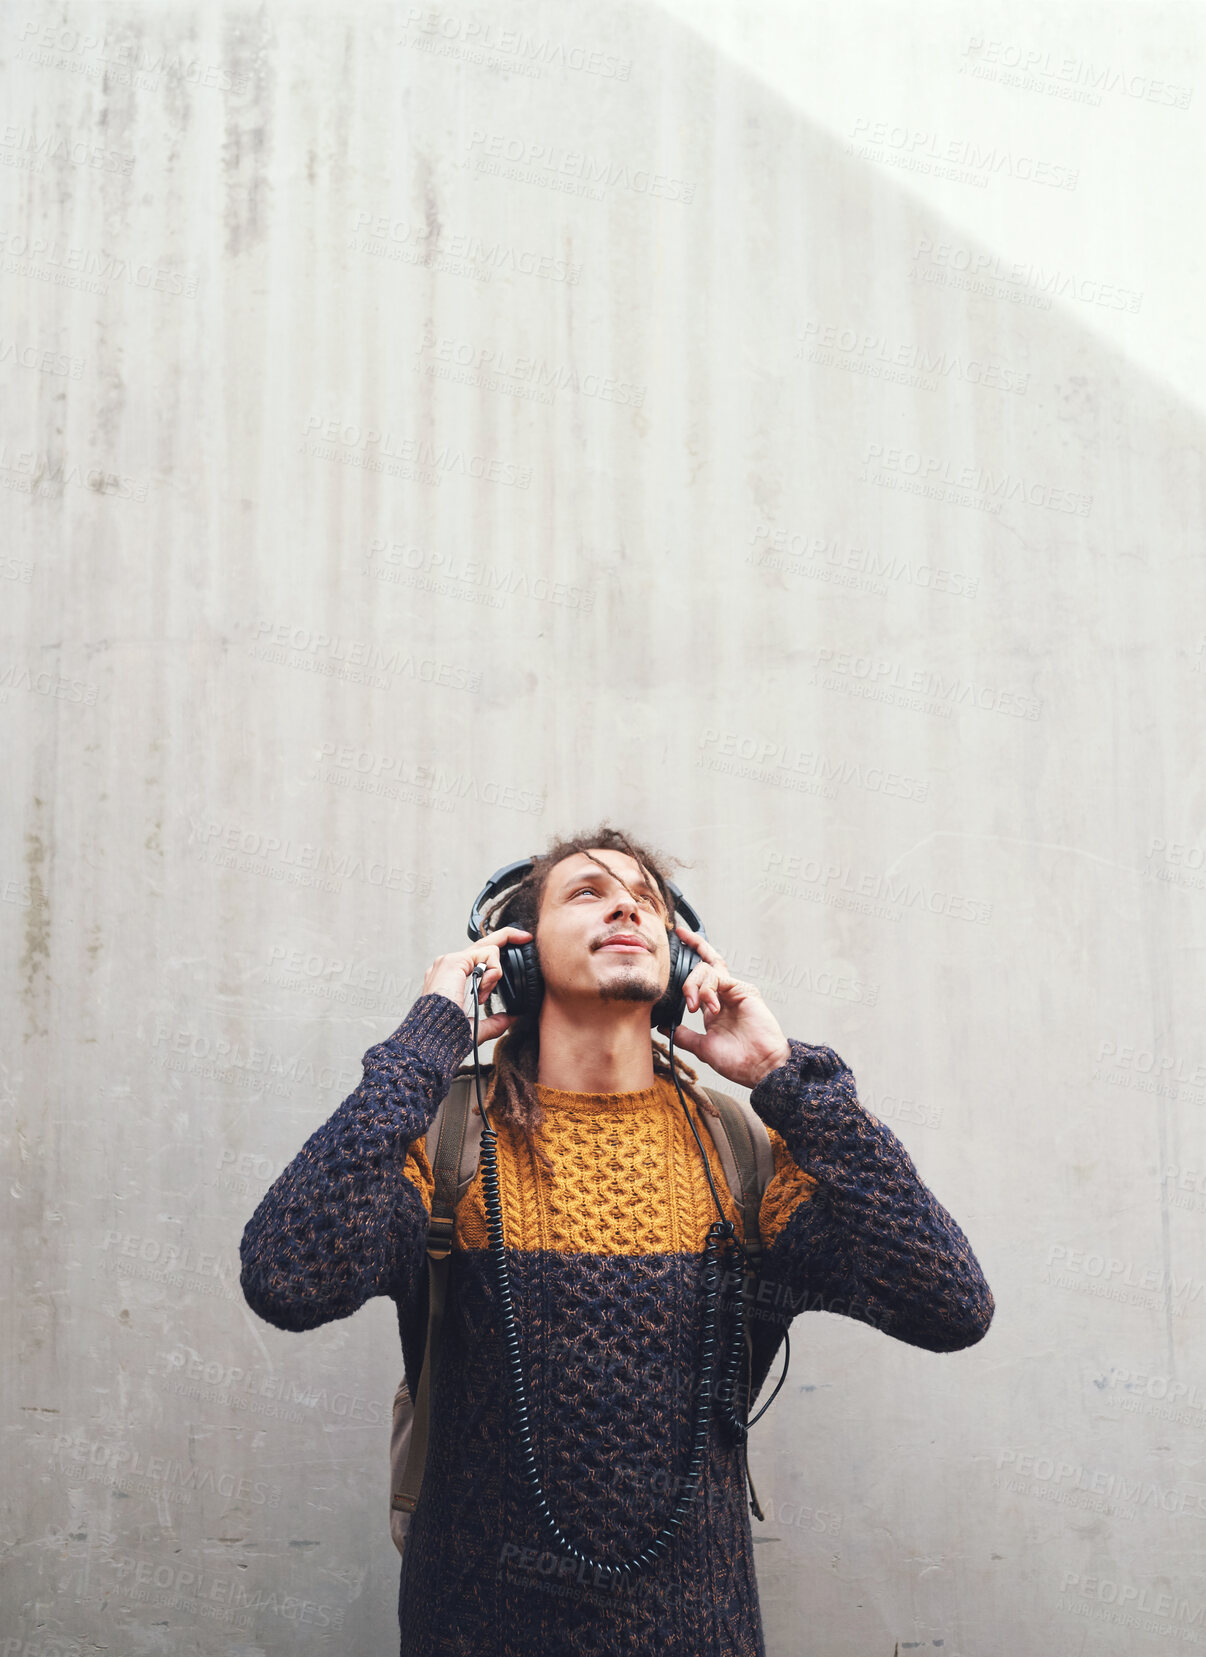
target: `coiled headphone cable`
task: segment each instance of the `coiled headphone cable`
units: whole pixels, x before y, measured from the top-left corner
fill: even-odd
[[[557,1550],[600,1579],[615,1584],[629,1583],[660,1560],[677,1534],[700,1490],[711,1415],[715,1356],[719,1265],[734,1251],[740,1263],[742,1291],[751,1271],[746,1250],[731,1220],[724,1216],[708,1159],[684,1097],[675,1066],[673,1030],[669,1035],[671,1069],[679,1099],[697,1144],[720,1219],[710,1226],[705,1240],[703,1278],[705,1312],[700,1378],[687,1472],[671,1518],[645,1547],[620,1565],[593,1559],[568,1538],[550,1511],[537,1466],[504,1243],[495,1132],[490,1123],[483,1098],[478,1048],[479,980],[486,968],[479,962],[472,971],[474,1068],[477,1103],[482,1119],[481,1162],[489,1245],[494,1263],[506,1361],[523,1477],[545,1530]],[[715,1392],[721,1419],[737,1444],[744,1447],[749,1429],[772,1403],[786,1375],[786,1363],[774,1392],[751,1422],[746,1420],[750,1379],[744,1292],[738,1294],[733,1336]],[[748,1360],[739,1386],[737,1382],[743,1354]]]

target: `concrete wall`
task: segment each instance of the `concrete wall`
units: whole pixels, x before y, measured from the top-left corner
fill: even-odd
[[[470,899],[489,870],[607,814],[687,861],[681,881],[736,972],[760,984],[788,1034],[834,1046],[973,1243],[998,1302],[984,1343],[940,1358],[829,1314],[797,1320],[789,1383],[754,1434],[761,1594],[771,1657],[941,1649],[944,1657],[1143,1652],[1206,1641],[1203,1336],[1206,798],[1203,783],[1203,16],[1177,6],[569,4],[245,8],[10,4],[2,15],[4,636],[0,699],[9,781],[2,853],[7,1424],[1,1654],[390,1652],[395,1649],[397,1561],[387,1530],[386,1425],[400,1360],[389,1302],[302,1337],[260,1323],[237,1290],[238,1238],[262,1191],[359,1079],[361,1054],[400,1022],[432,957],[461,943]]]

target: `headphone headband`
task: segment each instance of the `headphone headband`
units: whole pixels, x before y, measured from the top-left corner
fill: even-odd
[[[500,890],[512,884],[517,884],[534,864],[534,855],[513,861],[499,868],[491,875],[474,901],[468,925],[468,936],[471,941],[478,941],[484,934],[484,922],[481,912],[484,905]]]

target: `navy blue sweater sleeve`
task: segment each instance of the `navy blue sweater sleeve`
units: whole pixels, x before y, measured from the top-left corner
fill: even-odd
[[[425,1133],[472,1041],[470,1020],[450,997],[421,995],[395,1033],[363,1054],[364,1075],[358,1087],[311,1137],[266,1193],[245,1228],[240,1246],[242,1291],[249,1306],[261,1317],[284,1330],[302,1331],[351,1314],[372,1296],[407,1290],[398,1280],[401,1261],[423,1260],[427,1215],[417,1190],[402,1176],[408,1146]]]
[[[832,1049],[789,1039],[791,1059],[758,1082],[749,1101],[761,1118],[781,1135],[798,1166],[818,1182],[810,1198],[798,1204],[767,1255],[767,1275],[787,1286],[786,1311],[829,1310],[865,1321],[894,1338],[936,1352],[951,1352],[974,1344],[986,1334],[994,1311],[994,1298],[964,1232],[923,1183],[901,1140],[859,1104],[852,1072]]]

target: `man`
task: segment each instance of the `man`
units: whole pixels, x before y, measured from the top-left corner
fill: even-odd
[[[241,1284],[250,1307],[277,1327],[301,1331],[350,1314],[374,1294],[394,1298],[411,1395],[423,1357],[426,1311],[425,1241],[433,1184],[422,1138],[473,1038],[465,1003],[475,965],[483,964],[482,1010],[501,975],[500,948],[535,941],[544,988],[536,1014],[481,1016],[479,1041],[497,1038],[487,1111],[495,1128],[505,1243],[534,1444],[544,1493],[560,1528],[587,1557],[619,1564],[641,1550],[668,1520],[685,1483],[705,1321],[699,1280],[706,1232],[717,1216],[699,1150],[650,1023],[668,984],[672,927],[701,957],[683,988],[688,1011],[702,1013],[704,1033],[678,1025],[674,1042],[741,1087],[770,1132],[775,1167],[759,1208],[764,1258],[756,1304],[747,1305],[755,1339],[751,1407],[792,1316],[803,1310],[836,1311],[931,1352],[953,1352],[981,1340],[993,1318],[994,1300],[964,1233],[924,1185],[901,1142],[858,1103],[852,1073],[831,1049],[787,1038],[756,988],[733,978],[716,949],[675,917],[662,859],[608,826],[552,845],[517,889],[498,898],[480,941],[433,961],[416,1002],[396,1033],[364,1054],[364,1079],[267,1192],[243,1234]],[[628,1588],[600,1585],[572,1558],[553,1554],[518,1469],[480,1171],[458,1205],[443,1353],[433,1388],[429,1459],[403,1557],[399,1599],[403,1657],[557,1657],[568,1652],[629,1657],[762,1657],[764,1650],[741,1454],[713,1413],[701,1488],[666,1556]],[[727,1218],[742,1224],[702,1115],[694,1117]],[[737,1291],[722,1297],[718,1350],[725,1351]],[[683,1064],[683,1091],[693,1112],[700,1099]]]

